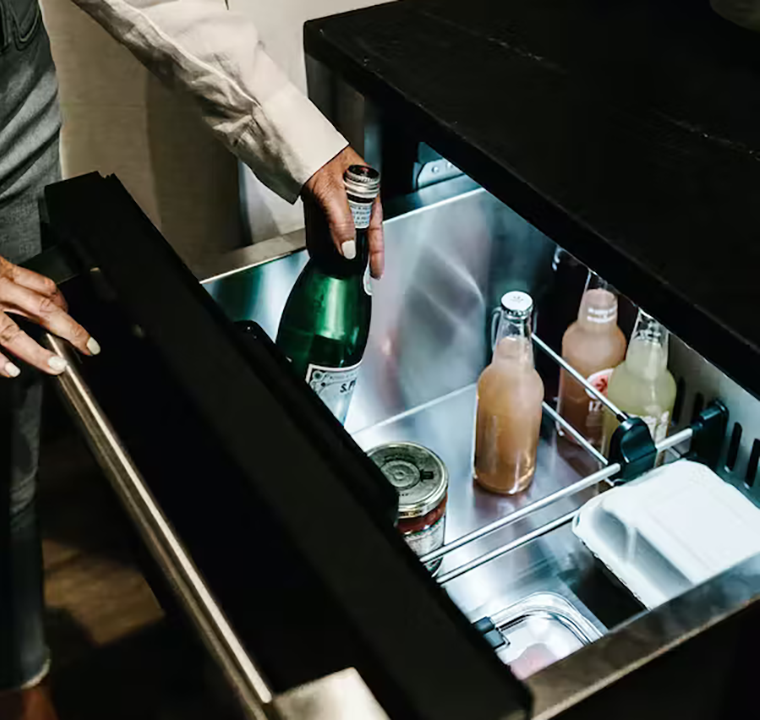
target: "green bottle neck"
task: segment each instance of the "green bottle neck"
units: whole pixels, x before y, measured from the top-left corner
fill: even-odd
[[[319,249],[311,252],[310,261],[322,274],[341,279],[346,279],[355,277],[362,278],[366,270],[369,259],[369,250],[368,233],[366,229],[356,230],[356,257],[350,261],[340,254],[330,240],[321,243]]]

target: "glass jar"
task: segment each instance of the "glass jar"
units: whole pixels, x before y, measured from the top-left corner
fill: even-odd
[[[373,448],[368,454],[399,493],[399,518],[397,527],[412,550],[420,557],[440,548],[444,543],[446,511],[448,490],[448,472],[442,460],[430,450],[418,444],[407,442],[395,442]],[[442,558],[427,564],[428,569],[434,573],[439,569]]]

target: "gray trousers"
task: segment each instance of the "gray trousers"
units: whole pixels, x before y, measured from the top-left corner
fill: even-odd
[[[60,178],[58,141],[60,125],[55,74],[47,36],[43,28],[37,0],[0,0],[0,255],[18,264],[40,251],[38,203],[44,186]],[[43,600],[41,547],[34,502],[38,454],[41,389],[39,377],[28,367],[17,380],[0,379],[0,489],[0,690],[33,684],[45,674],[49,663],[43,632]]]

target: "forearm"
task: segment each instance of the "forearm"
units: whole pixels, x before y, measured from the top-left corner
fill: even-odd
[[[227,10],[223,3],[200,0],[73,0],[131,50],[139,60],[171,86],[189,93],[197,102],[204,118],[219,138],[266,184],[286,200],[294,201],[304,184],[316,171],[347,146],[347,142],[276,66],[263,49],[254,24],[247,17]]]

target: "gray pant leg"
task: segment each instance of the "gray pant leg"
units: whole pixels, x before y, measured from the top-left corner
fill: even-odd
[[[45,185],[58,180],[60,176],[58,142],[60,123],[55,72],[48,39],[43,27],[37,0],[0,0],[0,255],[17,264],[40,251],[38,202]],[[41,392],[39,375],[24,367],[21,376],[13,381],[0,378],[0,690],[18,687],[35,682],[47,669],[48,655],[44,640],[41,550],[34,501],[38,453]]]
[[[41,400],[41,382],[37,374],[26,368],[16,380],[0,379],[0,521],[0,690],[30,684],[45,674],[48,664],[48,654],[43,631],[43,582],[41,547],[34,501],[38,455]],[[38,201],[44,186],[60,178],[58,144],[55,140],[24,176],[22,189],[15,185],[10,201],[0,200],[0,254],[13,262],[21,262],[40,250]]]

